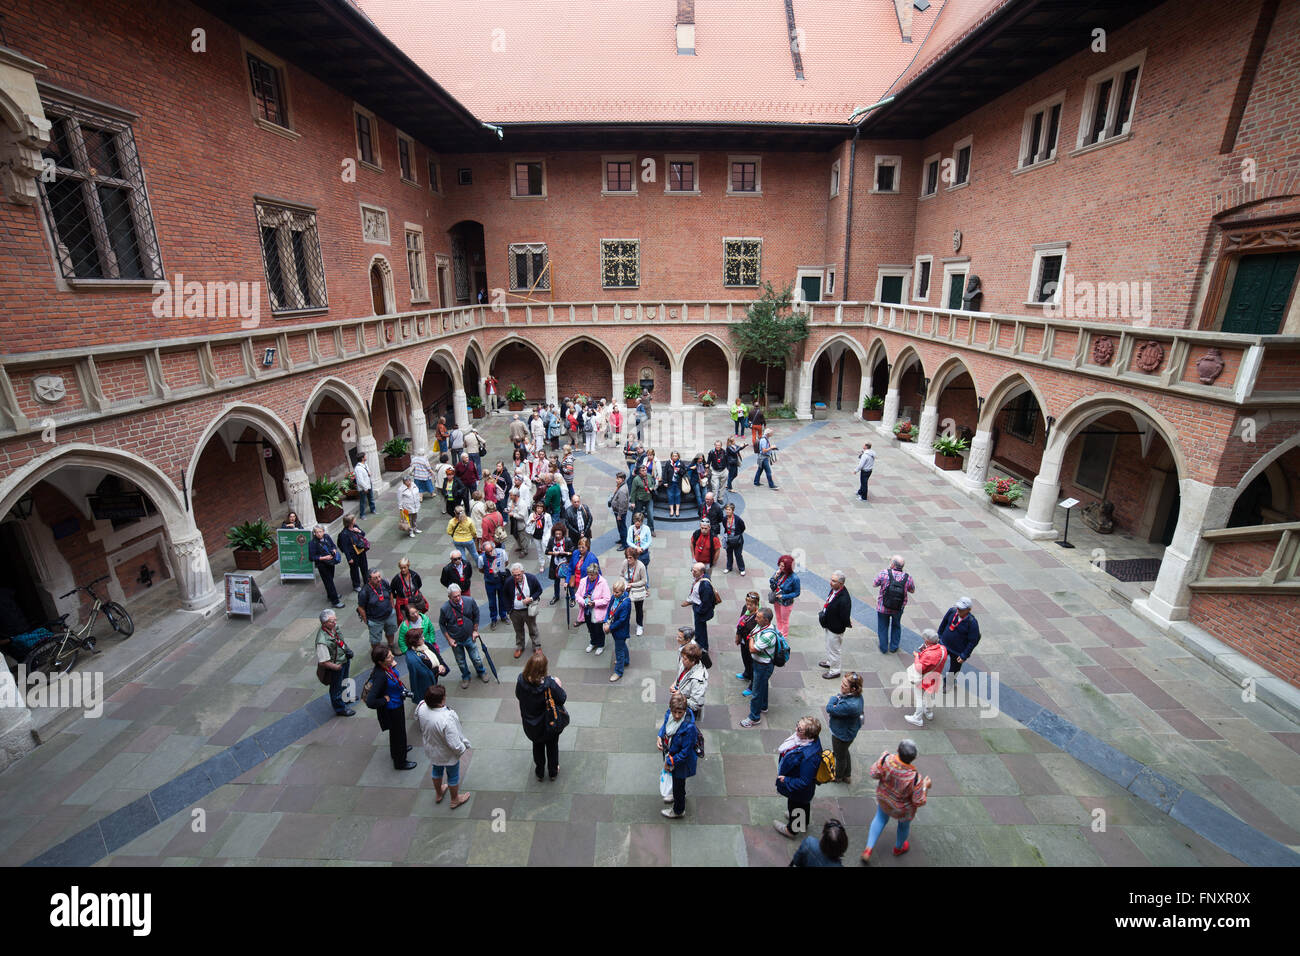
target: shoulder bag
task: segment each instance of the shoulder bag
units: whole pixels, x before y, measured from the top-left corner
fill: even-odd
[[[565,708],[556,704],[548,679],[545,689],[545,709],[543,718],[548,736],[558,736],[568,726],[570,718]]]

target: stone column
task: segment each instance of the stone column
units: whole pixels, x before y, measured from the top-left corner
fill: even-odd
[[[878,426],[879,430],[884,434],[891,435],[894,427],[897,422],[900,400],[899,390],[890,387],[886,392],[882,418]]]
[[[792,404],[797,401],[798,375],[797,365],[787,360],[785,371],[783,398],[783,404]]]
[[[670,407],[673,409],[681,409],[684,405],[683,382],[683,375],[680,365],[675,365],[670,372]]]
[[[796,417],[801,420],[812,420],[812,368],[811,363],[805,361],[801,363],[799,370],[798,388],[796,408]]]
[[[978,430],[973,437],[967,460],[966,475],[965,480],[969,489],[982,493],[983,486],[987,478],[992,447],[992,436],[989,430]]]
[[[860,387],[854,412],[855,417],[861,418],[865,399],[869,396],[871,384],[868,376],[864,374],[860,380]]]
[[[33,735],[34,727],[31,714],[8,667],[0,667],[0,771],[27,753],[35,749],[37,742]]]
[[[1036,540],[1054,539],[1057,535],[1053,520],[1060,490],[1059,480],[1060,460],[1050,461],[1045,451],[1039,473],[1033,482],[1026,515],[1015,522],[1015,528],[1028,538]]]
[[[1202,535],[1204,531],[1226,527],[1236,497],[1235,488],[1210,486],[1192,479],[1183,479],[1180,483],[1180,510],[1178,522],[1170,545],[1166,548],[1155,585],[1147,597],[1133,602],[1133,611],[1163,629],[1170,627],[1173,622],[1187,619],[1190,600],[1189,583],[1197,577],[1206,548]]]
[[[612,394],[610,398],[611,403],[624,406],[625,402],[624,394],[625,382],[624,374],[622,369],[613,371],[611,384]]]
[[[202,534],[195,530],[190,536],[173,538],[170,544],[173,570],[182,604],[187,610],[202,610],[222,601],[222,595],[214,581]],[[304,512],[298,511],[306,526]]]
[[[453,391],[453,403],[456,426],[462,430],[468,429],[469,425],[469,418],[466,392],[463,388],[458,388]]]
[[[285,488],[292,508],[297,513],[302,524],[310,530],[318,521],[315,510],[308,477],[302,469],[287,471],[285,475]],[[367,459],[368,463],[376,461],[378,457],[376,453]],[[377,474],[374,468],[370,468],[373,477]]]
[[[727,394],[726,403],[728,407],[733,406],[739,397],[740,370],[738,366],[729,367],[727,382]]]
[[[410,423],[413,445],[414,454],[427,454],[429,447],[428,431],[426,418],[422,410],[417,409],[410,414]]]
[[[556,373],[550,372],[544,372],[544,390],[545,394],[544,399],[545,404],[552,404],[558,407],[559,403],[558,388],[558,382]]]
[[[915,445],[921,457],[927,457],[936,438],[937,432],[938,415],[937,406],[933,405],[924,405],[922,411],[919,426],[919,433]]]

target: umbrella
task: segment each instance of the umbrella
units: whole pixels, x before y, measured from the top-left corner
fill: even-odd
[[[479,639],[483,656],[490,669],[493,676],[500,685],[499,676],[494,662],[487,648],[487,647],[480,634]]]

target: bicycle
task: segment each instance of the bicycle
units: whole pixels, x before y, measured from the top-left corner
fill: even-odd
[[[67,623],[68,614],[61,615],[57,622],[50,622],[49,626],[62,628],[63,632],[38,643],[31,651],[26,660],[28,673],[61,674],[69,672],[75,665],[82,650],[97,654],[97,641],[92,633],[101,609],[113,630],[126,638],[134,633],[134,625],[129,613],[117,602],[101,600],[93,589],[95,585],[108,580],[108,576],[104,576],[88,584],[79,586],[60,596],[62,600],[84,589],[93,601],[89,615],[83,624],[75,628]]]

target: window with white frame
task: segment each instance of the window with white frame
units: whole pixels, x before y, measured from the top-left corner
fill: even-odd
[[[602,156],[602,193],[608,195],[635,195],[637,191],[635,173],[635,156]]]
[[[887,265],[878,267],[877,285],[875,290],[874,301],[885,303],[906,304],[908,280],[911,276],[911,267],[902,265]]]
[[[1079,148],[1098,144],[1127,134],[1130,130],[1140,75],[1146,51],[1144,50],[1088,78],[1077,140]]]
[[[831,268],[826,271],[826,282],[824,298],[828,298],[835,294],[835,288],[836,270]]]
[[[872,190],[873,193],[898,193],[900,189],[899,177],[901,166],[901,156],[876,156]]]
[[[515,243],[508,246],[508,271],[511,291],[550,291],[550,274],[547,247],[545,243]]]
[[[374,114],[358,105],[354,105],[354,123],[356,136],[357,156],[359,161],[378,170],[382,171],[381,159],[379,150],[377,134],[378,130],[378,123]]]
[[[290,207],[258,199],[255,205],[268,292],[273,314],[327,308],[326,285],[315,211],[308,207]]]
[[[414,140],[398,131],[397,135],[400,176],[403,181],[412,184],[417,184],[415,169],[415,149]]]
[[[42,201],[61,272],[65,279],[142,280],[163,278],[161,256],[141,166],[129,121],[77,102],[43,98],[44,114],[51,124],[49,143],[41,152],[52,178],[39,177]]]
[[[284,62],[262,48],[240,37],[249,79],[253,113],[258,124],[277,132],[292,131],[287,85],[287,72]]]
[[[933,257],[929,255],[915,257],[914,280],[912,295],[913,300],[919,302],[927,302],[929,298],[933,261]]]
[[[639,260],[639,240],[629,239],[601,239],[600,246],[602,288],[637,288],[640,283]]]
[[[756,195],[761,194],[761,159],[757,156],[728,156],[728,195]]]
[[[762,238],[724,238],[724,287],[758,287],[761,276]]]
[[[840,189],[840,173],[841,165],[838,159],[831,166],[830,196],[834,197],[838,196]]]
[[[973,137],[967,137],[954,144],[951,171],[951,181],[948,186],[949,189],[955,189],[968,184],[970,176]]]
[[[1030,107],[1025,114],[1020,153],[1020,168],[1026,168],[1051,161],[1056,158],[1057,142],[1065,92],[1061,91],[1054,96]]]
[[[1026,303],[1032,305],[1059,304],[1068,242],[1055,242],[1035,245],[1029,293]]]
[[[924,160],[921,181],[921,194],[922,198],[937,194],[940,177],[941,155],[936,153]]]
[[[545,163],[542,159],[518,159],[511,162],[511,198],[546,198]]]
[[[699,155],[669,155],[665,157],[667,169],[665,192],[672,194],[700,195],[700,187],[698,175],[699,167]]]
[[[427,302],[429,298],[423,228],[411,223],[405,223],[406,252],[412,302]]]
[[[939,292],[938,307],[954,310],[962,310],[964,306],[964,296],[966,277],[970,270],[970,261],[968,257],[962,257],[953,261],[943,261],[943,271],[942,286]]]

